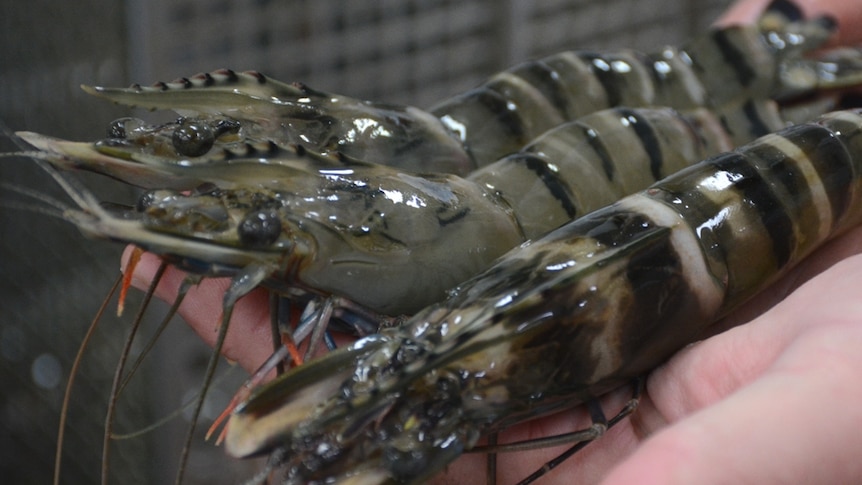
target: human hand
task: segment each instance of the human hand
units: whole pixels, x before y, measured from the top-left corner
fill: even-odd
[[[862,483],[862,464],[855,456],[862,447],[862,436],[855,430],[862,419],[862,410],[854,404],[862,398],[862,388],[854,384],[862,365],[862,299],[857,292],[862,275],[862,228],[857,228],[824,246],[769,289],[715,326],[724,331],[687,348],[649,375],[638,411],[542,479],[542,483],[596,483],[611,484],[810,483]],[[252,371],[271,351],[266,293],[256,292],[238,301],[224,354]],[[191,291],[180,312],[210,345],[215,339],[221,297],[228,280],[210,280]],[[500,440],[513,441],[545,436],[584,427],[589,423],[582,409],[524,423],[504,432]],[[501,483],[527,476],[565,447],[497,455]],[[434,483],[483,483],[485,455],[468,455],[451,465]],[[184,274],[169,268],[157,293],[171,300]],[[135,274],[138,286],[150,280],[158,259],[146,255]],[[604,408],[610,415],[627,399],[627,388],[613,394]]]

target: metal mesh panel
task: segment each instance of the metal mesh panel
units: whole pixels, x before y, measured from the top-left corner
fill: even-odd
[[[223,67],[257,69],[284,81],[302,81],[316,88],[369,99],[427,106],[472,86],[494,72],[527,58],[572,48],[598,49],[636,46],[643,50],[680,42],[698,32],[716,17],[727,0],[459,0],[455,1],[391,0],[374,1],[344,0],[131,0],[121,3],[104,0],[3,2],[0,27],[0,118],[13,129],[36,131],[70,139],[100,138],[108,121],[130,112],[87,97],[76,87],[81,83],[111,85],[166,80]],[[86,240],[65,222],[10,206],[8,200],[23,200],[6,187],[0,188],[0,364],[0,476],[11,483],[48,483],[63,383],[85,328],[117,270],[119,245]],[[111,376],[129,318],[104,322],[86,358],[71,408],[64,483],[95,483],[100,461],[102,425]],[[181,325],[160,348],[161,355],[135,379],[122,399],[118,428],[126,430],[149,423],[179,407],[182,396],[197,385],[208,353]],[[113,483],[165,483],[172,472],[184,423],[116,446],[112,457]],[[229,473],[218,466],[236,467],[210,444],[202,444],[194,456],[186,483],[233,483],[251,475],[252,464]],[[27,159],[0,161],[0,179],[4,184],[34,188],[53,197],[64,197],[49,178]],[[104,199],[131,201],[135,192],[94,177],[86,177],[87,183]],[[0,141],[2,152],[16,149],[5,135]],[[235,383],[223,384],[226,393]]]
[[[6,483],[50,483],[63,384],[85,329],[117,269],[119,246],[83,240],[75,228],[58,220],[0,204],[0,384],[0,475]],[[125,57],[122,18],[100,1],[87,0],[71,3],[37,0],[30,2],[3,1],[0,34],[0,115],[7,126],[73,138],[102,136],[105,121],[124,111],[86,99],[77,87],[82,82],[123,83]],[[99,468],[102,428],[112,366],[125,329],[108,321],[83,366],[71,411],[64,471],[66,483],[94,483]],[[0,180],[5,184],[34,188],[55,197],[61,194],[47,176],[25,159],[0,159]],[[140,482],[150,452],[148,443],[139,440],[115,456],[113,481]],[[146,406],[140,406],[142,389],[139,382],[129,391],[130,413],[147,415]],[[7,137],[2,136],[1,151],[14,149]],[[107,192],[106,197],[121,197],[126,190]],[[8,190],[3,188],[3,200],[8,200]]]
[[[494,50],[497,3],[488,0],[441,2],[404,1],[362,2],[301,0],[288,2],[260,1],[222,2],[223,9],[213,9],[211,2],[190,0],[181,2],[166,2],[166,8],[154,12],[152,36],[142,40],[145,62],[141,74],[152,79],[172,77],[220,67],[239,69],[260,69],[277,79],[306,81],[319,89],[348,93],[354,96],[422,105],[438,97],[439,87],[461,77],[473,77],[469,73],[488,73],[501,63]]]
[[[222,67],[263,70],[272,77],[287,81],[302,81],[319,89],[348,94],[357,97],[426,106],[473,85],[491,73],[527,58],[575,48],[647,47],[683,41],[712,21],[726,0],[696,2],[692,0],[528,1],[420,1],[391,0],[375,2],[323,0],[209,2],[205,0],[162,1],[163,7],[149,10],[150,29],[144,29],[135,41],[141,62],[133,70],[140,80],[164,80]]]

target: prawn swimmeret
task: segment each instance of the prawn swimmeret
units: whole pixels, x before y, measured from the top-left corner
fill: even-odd
[[[826,240],[862,221],[862,110],[831,113],[811,123],[795,126],[684,169],[646,189],[566,225],[509,253],[482,274],[459,286],[447,301],[421,311],[399,328],[389,328],[292,370],[254,392],[228,421],[226,449],[237,457],[274,451],[271,467],[278,468],[282,483],[420,483],[474,446],[482,435],[519,422],[587,402],[650,371],[700,334],[709,325],[769,285]]]

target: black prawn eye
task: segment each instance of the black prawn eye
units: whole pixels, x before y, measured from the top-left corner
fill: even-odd
[[[238,228],[238,233],[241,243],[253,247],[261,247],[269,245],[277,241],[282,231],[282,225],[277,213],[274,211],[257,211],[247,215],[240,224]]]
[[[174,131],[172,137],[172,144],[174,148],[180,155],[192,157],[198,157],[207,153],[212,147],[215,140],[215,136],[212,129],[207,123],[190,120],[182,120],[179,125]]]

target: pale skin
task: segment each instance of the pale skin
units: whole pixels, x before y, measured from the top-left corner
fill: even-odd
[[[712,336],[684,349],[648,376],[644,395],[636,413],[540,480],[543,485],[558,484],[783,484],[862,483],[862,433],[858,433],[862,417],[862,386],[857,385],[862,369],[862,298],[858,292],[862,281],[862,228],[855,228],[825,245],[771,288],[717,324]],[[259,289],[238,301],[222,354],[252,371],[271,353],[267,294]],[[210,346],[215,342],[222,295],[229,280],[207,280],[191,290],[179,312]],[[848,27],[862,24],[862,3],[854,0],[804,0],[803,10],[809,15],[827,13],[839,20],[838,44],[853,45],[862,42],[862,32]],[[581,410],[525,423],[502,434],[501,441],[514,441],[545,436],[583,427],[589,422]],[[566,447],[499,455],[498,484],[516,483]],[[462,457],[432,483],[439,484],[485,483],[485,455],[473,454]],[[769,0],[746,0],[731,7],[721,23],[751,21]],[[158,265],[158,258],[147,253],[135,270],[133,286],[146,288]],[[169,268],[157,290],[158,297],[172,301],[184,274]],[[628,397],[624,388],[606,399],[605,408],[610,416]]]

